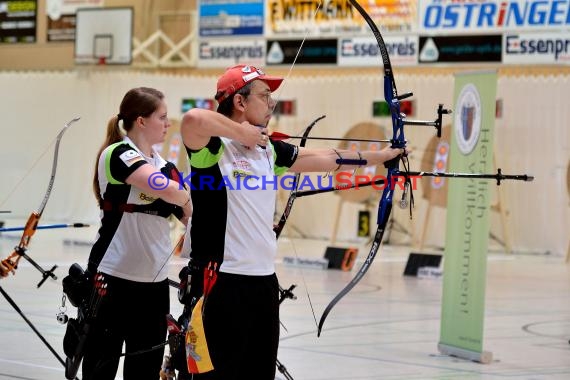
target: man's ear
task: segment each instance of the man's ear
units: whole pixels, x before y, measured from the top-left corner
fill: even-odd
[[[245,106],[245,98],[244,96],[240,94],[236,94],[234,97],[234,108],[238,108],[243,109]]]

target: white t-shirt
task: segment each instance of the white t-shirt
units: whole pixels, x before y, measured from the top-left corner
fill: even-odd
[[[172,252],[169,221],[164,217],[141,212],[128,212],[106,211],[102,210],[102,224],[97,236],[97,240],[92,250],[90,261],[102,258],[97,269],[113,276],[133,281],[144,282],[158,282],[167,278],[167,268],[166,264]],[[139,167],[148,163],[155,167],[157,172],[168,163],[154,150],[152,157],[145,157],[129,138],[125,137],[124,141],[107,147],[100,156],[98,166],[98,175],[101,197],[106,201],[114,204],[151,205],[156,199],[133,186],[124,183],[127,177]],[[163,202],[161,207],[167,211],[175,205]]]
[[[191,195],[194,208],[191,229],[191,257],[198,260],[201,265],[206,265],[212,260],[222,263],[220,268],[221,272],[245,275],[272,275],[275,271],[275,259],[277,252],[277,245],[273,225],[277,190],[280,185],[278,176],[284,173],[294,162],[298,152],[296,146],[282,142],[274,142],[263,149],[258,146],[253,149],[246,148],[238,142],[226,138],[212,137],[207,146],[198,151],[188,150],[191,165],[192,177]]]

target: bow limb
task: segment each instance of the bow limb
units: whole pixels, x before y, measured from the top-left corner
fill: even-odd
[[[394,188],[394,177],[399,172],[398,165],[400,158],[397,158],[385,163],[387,170],[386,183],[382,195],[379,206],[377,223],[378,225],[372,245],[367,257],[355,276],[333,299],[327,306],[324,311],[319,322],[317,335],[320,336],[325,320],[332,309],[363,277],[370,267],[378,251],[391,213]],[[392,148],[405,148],[406,144],[403,127],[404,123],[400,111],[399,99],[391,64],[385,43],[378,28],[370,17],[362,7],[356,0],[348,0],[351,4],[361,15],[369,26],[375,37],[380,50],[383,63],[384,79],[384,97],[390,108],[392,119],[393,127]]]
[[[79,120],[79,116],[66,123],[57,136],[53,159],[50,179],[44,197],[37,210],[31,213],[24,227],[22,235],[19,244],[15,248],[11,255],[1,262],[7,268],[9,272],[15,273],[19,260],[23,257],[29,261],[32,265],[42,273],[43,277],[42,281],[37,286],[41,286],[48,276],[54,279],[57,279],[53,272],[57,266],[53,266],[48,272],[40,266],[30,257],[26,253],[28,246],[37,228],[40,219],[50,197],[55,179],[57,169],[59,149],[60,143],[64,133],[73,123]]]

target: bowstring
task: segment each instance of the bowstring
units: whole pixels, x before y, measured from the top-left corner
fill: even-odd
[[[44,157],[54,144],[57,139],[57,134],[50,142],[43,151],[26,171],[22,177],[18,180],[14,186],[9,192],[2,200],[0,203],[0,208],[4,206],[4,205],[32,172],[38,164]]]
[[[278,104],[284,89],[292,73],[294,67],[303,48],[305,42],[310,32],[309,26],[307,26],[302,40],[291,65],[284,79],[285,84],[280,87],[275,98],[275,103],[271,113],[273,114],[277,105]],[[315,313],[314,308],[308,289],[306,279],[304,275],[301,267],[299,265],[299,271],[307,297],[316,327],[318,328],[318,324]],[[293,249],[297,262],[300,262],[298,254],[296,248],[295,244],[292,238],[289,238],[289,240]],[[320,0],[312,16],[313,21],[316,17],[316,16],[322,5],[322,0]],[[289,233],[290,231],[290,225],[286,223],[285,227]],[[296,193],[299,184],[297,178],[295,192]],[[303,127],[300,133],[302,134],[308,127]],[[290,220],[288,216],[287,221]]]

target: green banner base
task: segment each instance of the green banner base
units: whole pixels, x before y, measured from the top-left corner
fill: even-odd
[[[448,345],[439,342],[438,347],[439,352],[443,354],[477,362],[484,364],[488,364],[492,362],[493,358],[492,352],[487,351],[479,352],[468,350],[454,346]]]

